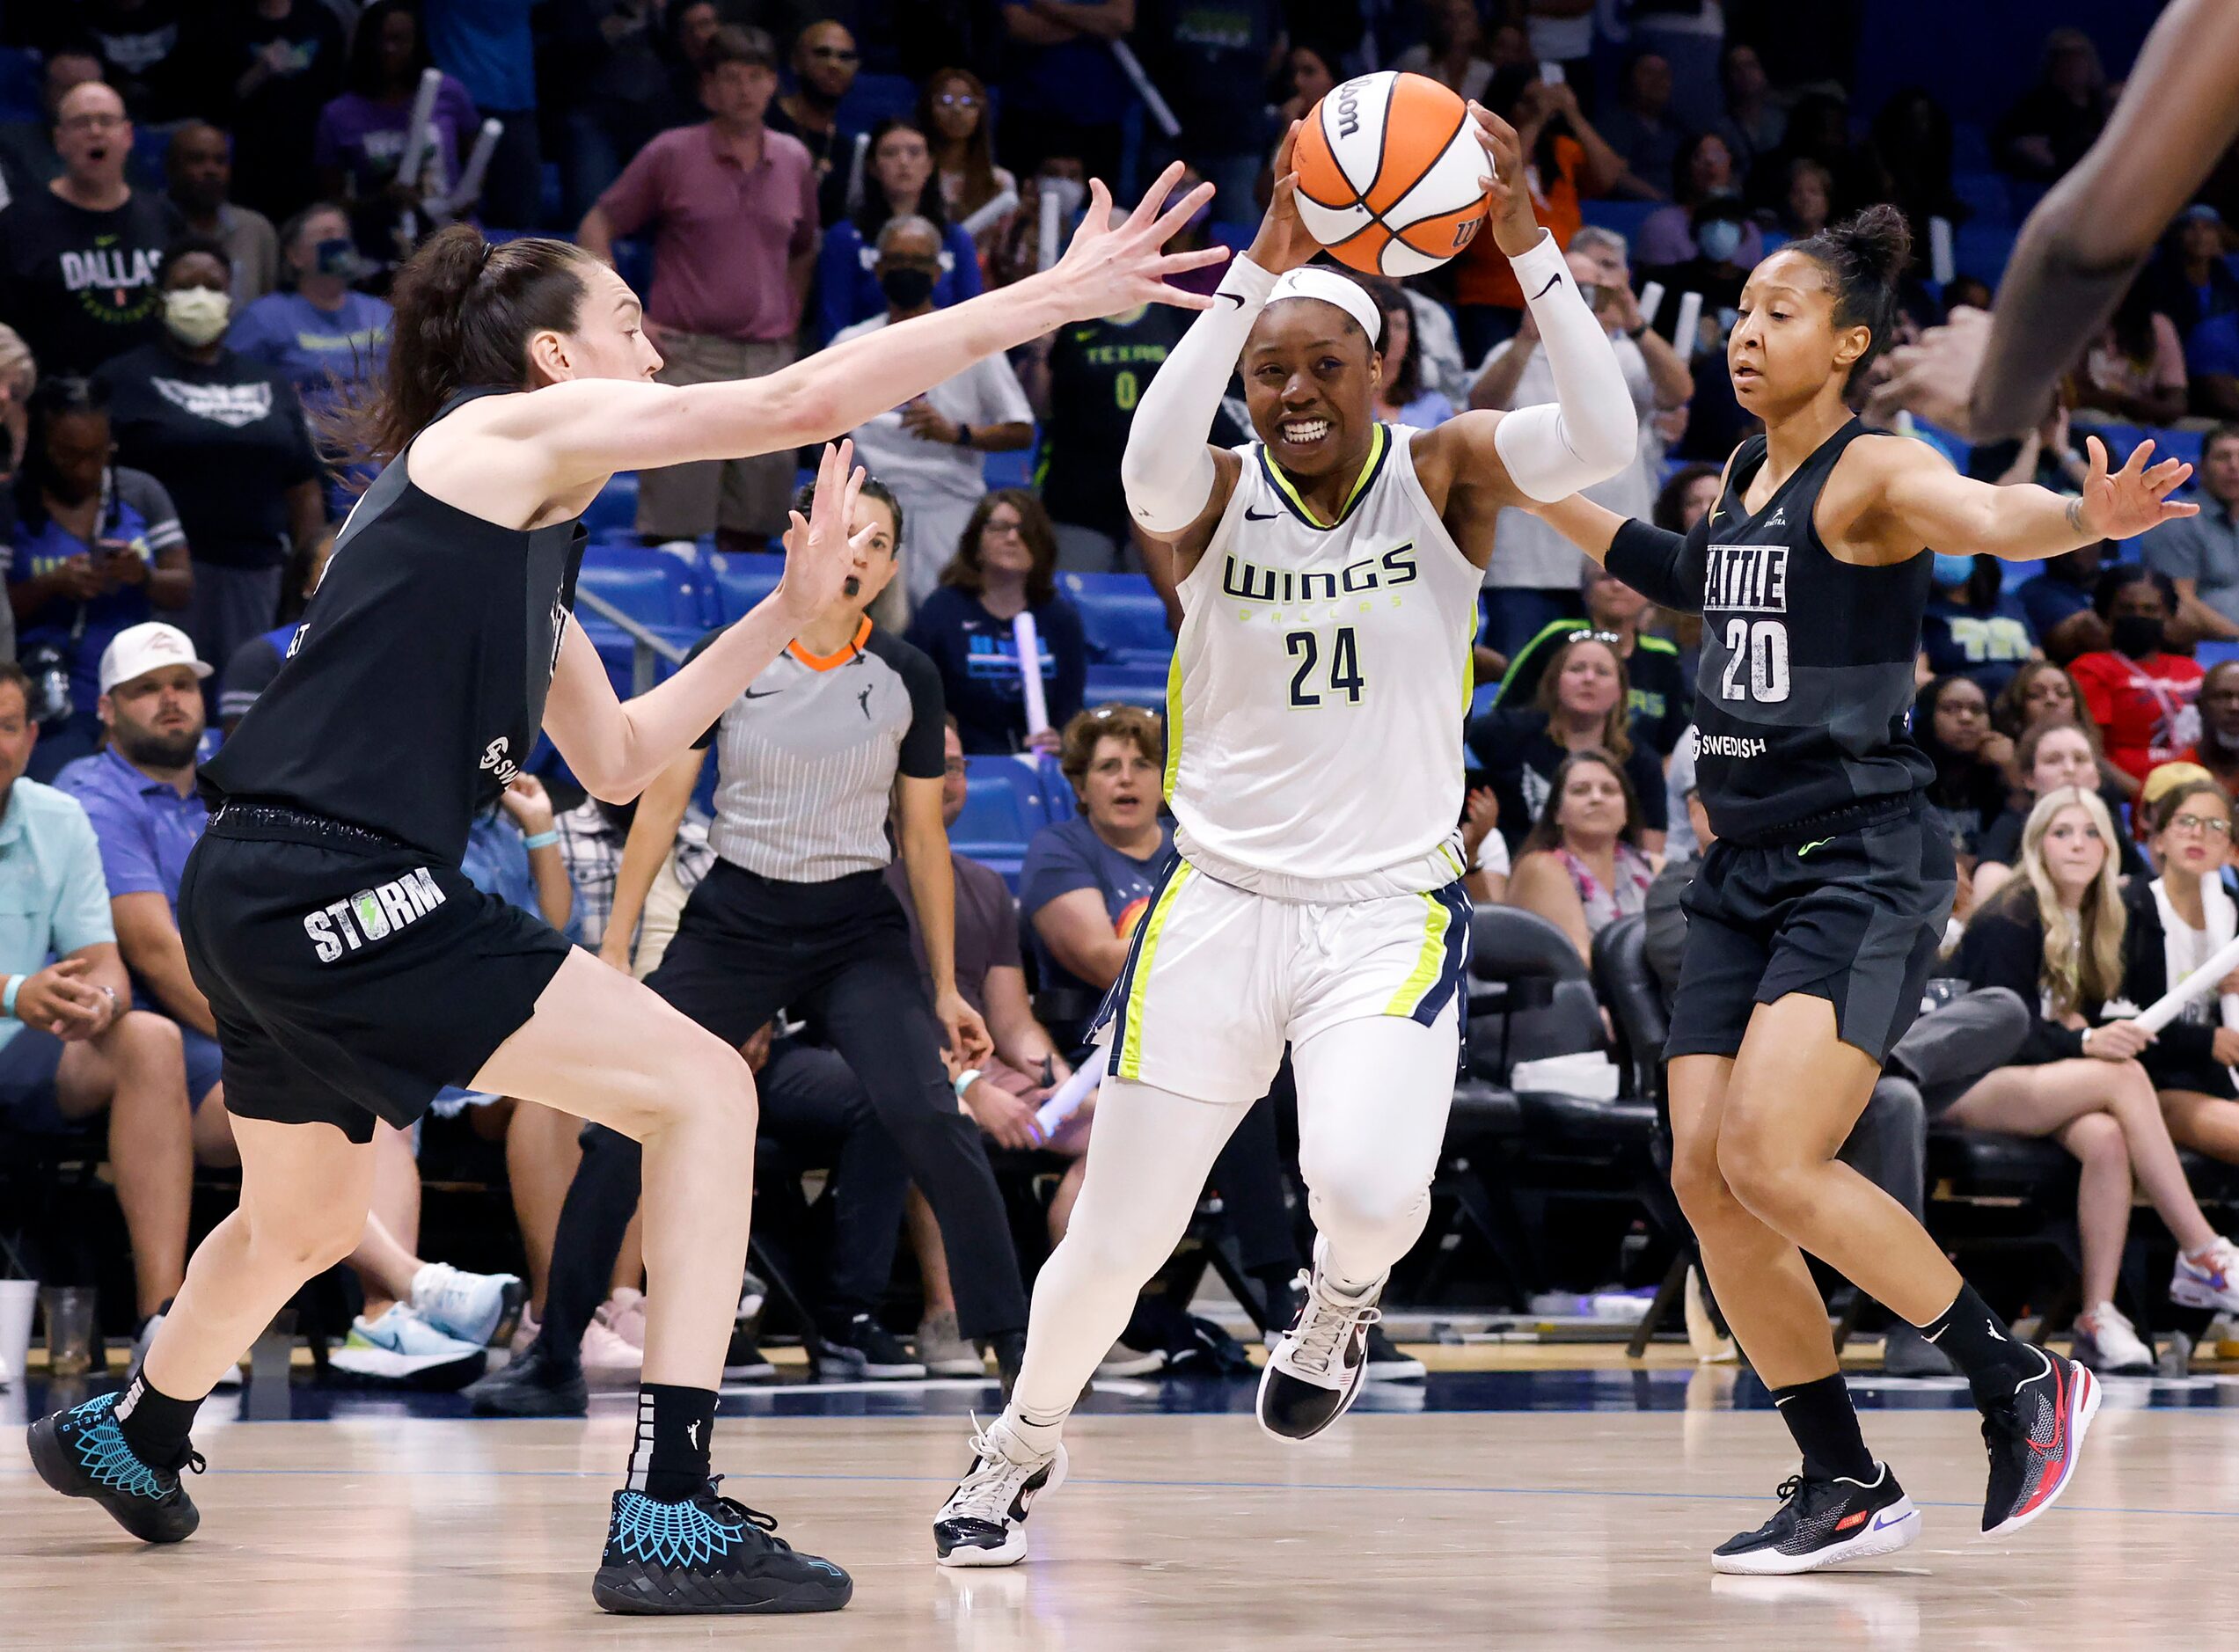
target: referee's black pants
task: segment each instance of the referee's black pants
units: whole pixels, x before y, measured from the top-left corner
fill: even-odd
[[[816,884],[772,880],[720,859],[689,899],[668,951],[646,983],[699,1025],[736,1047],[782,1008],[809,1020],[810,1034],[832,1048],[852,1070],[936,1216],[947,1250],[962,1335],[982,1340],[1026,1329],[1028,1302],[1002,1201],[974,1120],[960,1107],[939,1055],[946,1041],[909,944],[906,919],[879,873],[865,872]],[[572,1357],[605,1291],[640,1188],[641,1154],[638,1143],[602,1126],[585,1129],[582,1158],[560,1211],[540,1338],[547,1353]]]

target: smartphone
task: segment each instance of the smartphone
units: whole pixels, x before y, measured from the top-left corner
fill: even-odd
[[[1566,74],[1561,62],[1547,61],[1540,64],[1540,78],[1544,84],[1559,85],[1566,82]]]

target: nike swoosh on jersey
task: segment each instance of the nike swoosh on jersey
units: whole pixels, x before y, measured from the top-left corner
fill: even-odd
[[[1560,284],[1562,278],[1561,273],[1552,274],[1548,282],[1536,294],[1533,296],[1534,299],[1545,296],[1555,286]]]
[[[1226,300],[1240,309],[1242,303],[1242,296],[1239,294],[1223,291],[1216,294],[1216,297]]]
[[[1248,507],[1244,515],[1248,521],[1269,521],[1277,519],[1278,513],[1259,513]]]
[[[750,699],[774,697],[783,691],[757,691],[750,688],[742,691],[743,698]]]

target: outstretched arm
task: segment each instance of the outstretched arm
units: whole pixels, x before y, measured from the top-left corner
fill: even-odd
[[[1986,553],[2014,562],[2043,559],[2104,539],[2130,537],[2169,520],[2197,514],[2198,506],[2170,502],[2167,496],[2191,475],[2191,466],[2174,458],[2148,466],[2154,442],[2142,441],[2120,471],[2110,473],[2106,450],[2096,435],[2087,438],[2090,471],[2081,496],[2066,496],[2030,484],[2001,487],[1960,475],[1939,452],[1923,442],[1880,442],[1880,499],[1865,508],[1848,538],[1870,541],[1898,560],[1928,545],[1956,554]]]

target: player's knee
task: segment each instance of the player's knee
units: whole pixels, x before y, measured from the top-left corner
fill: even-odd
[[[1800,1196],[1792,1153],[1767,1132],[1730,1125],[1721,1133],[1717,1151],[1718,1172],[1739,1204],[1760,1221],[1783,1232]]]
[[[1745,1212],[1720,1170],[1715,1143],[1693,1151],[1675,1151],[1670,1177],[1674,1194],[1691,1224],[1700,1231],[1715,1227]]]
[[[1385,1167],[1357,1163],[1339,1173],[1307,1177],[1317,1229],[1332,1235],[1352,1236],[1366,1241],[1420,1224],[1428,1202],[1427,1179],[1378,1173]]]
[[[365,1209],[345,1201],[275,1212],[269,1210],[245,1210],[248,1223],[250,1252],[265,1268],[302,1280],[310,1279],[346,1261],[361,1245],[365,1224]]]
[[[722,1151],[750,1152],[758,1122],[758,1104],[751,1071],[740,1055],[712,1036],[693,1042],[663,1076],[663,1083],[643,1095],[626,1117],[614,1121],[614,1129],[641,1142],[653,1135],[681,1128],[722,1144]]]

